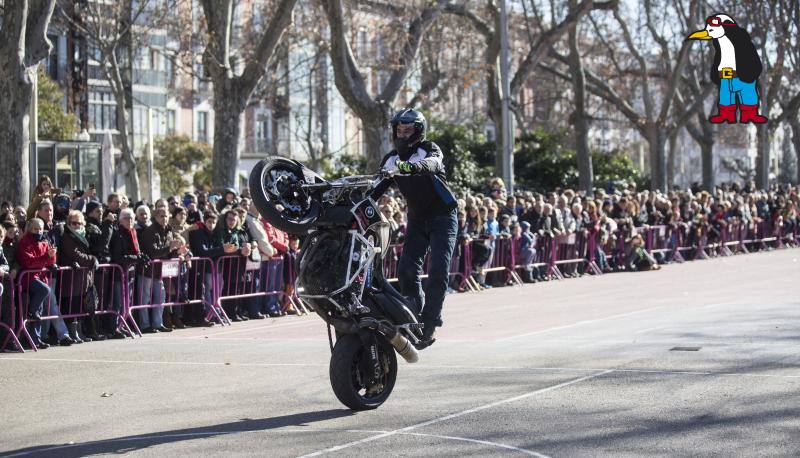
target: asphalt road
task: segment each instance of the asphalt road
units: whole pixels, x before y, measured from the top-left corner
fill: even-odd
[[[389,401],[375,412],[351,413],[339,404],[328,385],[328,342],[322,321],[314,317],[292,317],[148,336],[142,339],[87,344],[24,354],[0,354],[0,456],[73,456],[123,454],[137,456],[478,456],[496,455],[573,456],[800,456],[800,250],[785,250],[668,266],[658,272],[615,274],[447,296],[444,323],[436,344],[422,352],[419,364],[401,363],[396,389]],[[674,347],[695,347],[697,351],[677,351]]]

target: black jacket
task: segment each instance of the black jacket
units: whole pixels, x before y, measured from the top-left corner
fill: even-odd
[[[458,206],[456,198],[447,185],[442,153],[438,145],[429,141],[422,141],[414,153],[404,157],[394,150],[385,156],[380,165],[381,170],[397,170],[396,164],[398,160],[407,161],[418,165],[420,171],[412,175],[395,175],[393,180],[406,200],[408,208],[409,219],[425,219],[429,217],[448,213]],[[373,195],[378,196],[382,194],[390,184],[390,180],[385,180],[383,184],[377,188]]]
[[[86,238],[89,243],[91,254],[98,258],[99,263],[106,263],[110,262],[110,242],[114,232],[114,225],[109,221],[105,221],[101,222],[93,218],[87,218],[86,225]]]
[[[122,228],[120,228],[113,232],[109,245],[110,251],[111,262],[120,265],[125,271],[131,265],[137,262],[139,258],[137,252],[139,247],[134,248],[134,244],[131,236],[128,231]]]
[[[202,257],[206,257],[214,259],[224,255],[223,247],[217,240],[214,234],[205,227],[202,227],[189,232],[189,243],[191,251],[195,256]]]
[[[139,240],[140,247],[143,253],[152,260],[165,259],[171,258],[173,254],[169,246],[172,239],[170,227],[162,227],[159,223],[154,223],[142,230]],[[158,279],[161,275],[161,263],[150,263],[144,270],[144,275]]]

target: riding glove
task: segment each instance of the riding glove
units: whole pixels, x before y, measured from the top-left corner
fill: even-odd
[[[419,164],[413,163],[406,161],[397,161],[397,167],[400,172],[408,174],[413,174],[419,172]]]

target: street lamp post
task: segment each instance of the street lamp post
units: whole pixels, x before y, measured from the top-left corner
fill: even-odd
[[[148,105],[147,110],[146,130],[147,128],[147,151],[149,186],[150,203],[154,203],[155,192],[153,170],[153,163],[154,159],[153,148],[153,142],[152,121],[153,109]]]
[[[511,126],[510,111],[509,107],[510,99],[509,68],[508,20],[507,13],[506,0],[500,0],[500,22],[501,44],[500,67],[502,95],[502,103],[501,107],[502,115],[502,164],[503,180],[505,181],[508,193],[512,194],[514,190],[513,149],[513,131]]]

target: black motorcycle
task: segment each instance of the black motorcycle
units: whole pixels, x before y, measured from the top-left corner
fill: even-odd
[[[296,290],[300,298],[327,322],[332,354],[329,374],[333,391],[342,403],[353,410],[375,409],[389,398],[396,380],[398,367],[395,351],[411,364],[418,360],[417,346],[420,342],[423,325],[417,321],[416,304],[393,288],[383,275],[381,263],[389,242],[390,224],[378,210],[376,189],[382,180],[392,178],[389,174],[344,177],[329,182],[299,162],[279,157],[270,157],[258,163],[251,172],[249,182],[252,199],[263,217],[276,228],[299,236],[303,239],[298,260]],[[335,346],[331,334],[331,326],[335,331]]]

